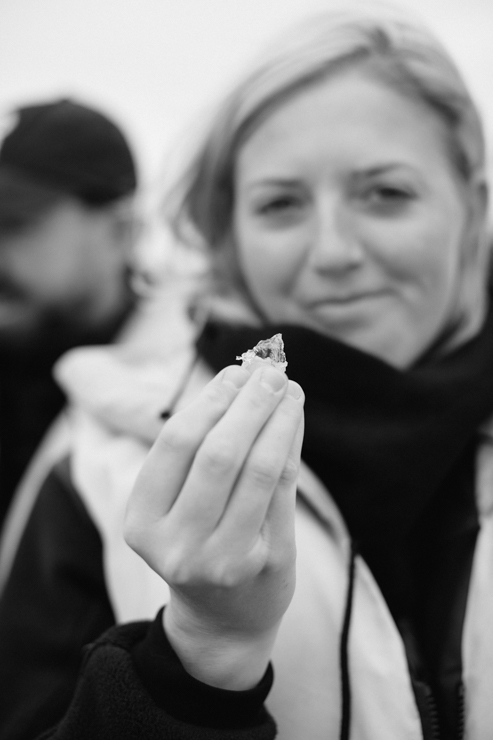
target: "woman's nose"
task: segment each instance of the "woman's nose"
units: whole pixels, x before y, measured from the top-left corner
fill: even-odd
[[[353,269],[361,264],[364,256],[362,245],[357,235],[356,224],[348,206],[332,197],[320,198],[314,211],[310,250],[310,260],[313,267],[320,271],[342,271]]]

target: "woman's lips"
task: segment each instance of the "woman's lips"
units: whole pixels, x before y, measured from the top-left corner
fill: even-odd
[[[382,291],[370,291],[366,292],[363,292],[346,295],[325,297],[310,301],[309,306],[311,309],[323,306],[345,306],[382,297],[383,293]]]

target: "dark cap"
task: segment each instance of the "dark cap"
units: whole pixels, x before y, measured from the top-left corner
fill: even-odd
[[[6,188],[12,176],[29,176],[35,182],[78,197],[89,204],[102,205],[135,191],[137,180],[135,163],[127,141],[118,127],[102,113],[68,99],[62,99],[53,102],[22,107],[13,112],[13,124],[0,147],[0,189]]]

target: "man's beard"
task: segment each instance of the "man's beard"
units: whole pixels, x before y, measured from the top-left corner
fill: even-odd
[[[0,357],[5,362],[14,364],[35,362],[44,366],[51,365],[66,351],[76,346],[110,343],[134,306],[134,300],[129,295],[129,300],[113,312],[111,316],[95,321],[89,321],[86,316],[86,311],[81,307],[62,308],[56,307],[43,307],[29,320],[5,327],[0,326]]]

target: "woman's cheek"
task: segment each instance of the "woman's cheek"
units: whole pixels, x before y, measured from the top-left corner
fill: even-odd
[[[390,278],[415,280],[422,276],[424,272],[433,267],[436,261],[437,241],[441,241],[440,231],[434,225],[423,219],[401,219],[394,221],[368,220],[363,238],[366,246],[367,257],[379,265],[382,271],[387,273]]]
[[[239,248],[240,260],[246,275],[256,279],[268,285],[272,285],[289,283],[294,278],[302,260],[302,254],[295,242],[282,233],[267,234],[252,231],[244,233]]]

